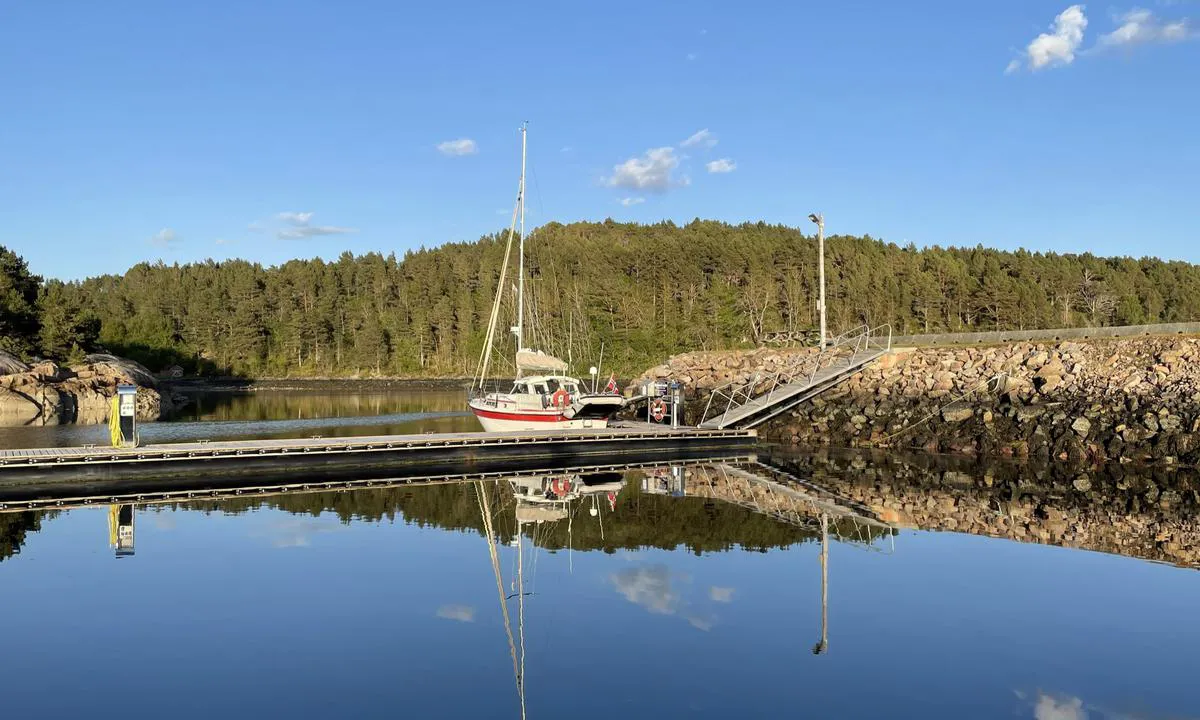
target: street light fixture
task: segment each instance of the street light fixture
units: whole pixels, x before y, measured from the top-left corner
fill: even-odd
[[[816,213],[808,215],[810,221],[816,224],[818,229],[819,269],[819,301],[818,305],[820,321],[820,347],[824,348],[827,342],[826,319],[825,286],[824,247],[824,226],[823,215]]]

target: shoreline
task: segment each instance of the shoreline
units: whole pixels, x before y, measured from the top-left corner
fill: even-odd
[[[158,381],[163,387],[179,393],[227,392],[292,391],[310,392],[343,388],[359,390],[368,389],[384,389],[408,387],[423,387],[433,389],[464,389],[471,382],[471,378],[358,378],[315,377],[311,378],[208,378],[166,379]]]

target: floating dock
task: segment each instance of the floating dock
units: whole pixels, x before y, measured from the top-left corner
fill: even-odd
[[[500,433],[483,432],[325,438],[219,441],[150,445],[136,448],[76,447],[0,450],[0,504],[61,497],[67,489],[75,496],[123,495],[162,489],[167,481],[172,489],[238,487],[269,478],[364,479],[402,475],[475,473],[578,466],[595,463],[684,460],[737,450],[747,452],[758,442],[754,430],[673,429],[634,422],[602,429]]]

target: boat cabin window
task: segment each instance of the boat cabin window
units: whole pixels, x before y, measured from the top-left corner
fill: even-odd
[[[546,385],[542,383],[538,383],[533,386],[536,394],[544,395],[548,393],[547,392]]]
[[[554,393],[560,388],[560,384],[558,380],[552,378],[548,378],[546,382],[550,393]]]

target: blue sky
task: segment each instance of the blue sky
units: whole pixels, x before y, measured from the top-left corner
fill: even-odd
[[[529,222],[592,220],[760,220],[800,225],[810,211],[823,211],[829,233],[871,234],[891,241],[1160,256],[1200,262],[1200,130],[1200,2],[1184,0],[1075,6],[1043,0],[964,2],[609,2],[605,3],[117,2],[5,3],[0,9],[0,242],[25,256],[38,274],[67,278],[122,271],[137,261],[243,257],[263,262],[375,250],[390,252],[472,238],[507,225],[518,174],[520,122],[530,121]]]

